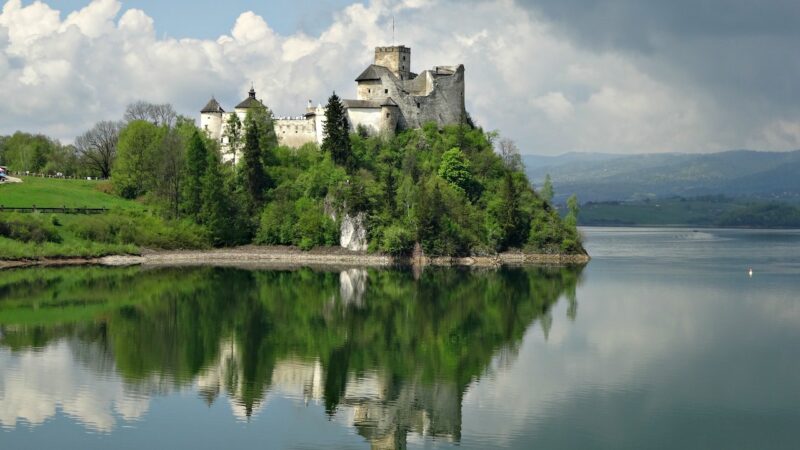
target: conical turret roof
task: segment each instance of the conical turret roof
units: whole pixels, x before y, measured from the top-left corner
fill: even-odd
[[[212,95],[211,99],[201,111],[201,113],[224,113],[224,110]]]

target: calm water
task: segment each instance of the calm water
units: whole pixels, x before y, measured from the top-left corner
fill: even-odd
[[[592,229],[584,230],[593,260],[584,270],[519,268],[496,270],[426,269],[420,274],[407,270],[248,270],[232,268],[91,268],[31,269],[0,272],[0,449],[312,448],[688,448],[799,448],[800,432],[800,232],[669,229]]]

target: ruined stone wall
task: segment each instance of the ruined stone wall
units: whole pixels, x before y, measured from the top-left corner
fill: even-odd
[[[399,129],[417,128],[428,122],[434,122],[440,125],[459,124],[465,115],[464,90],[464,68],[462,64],[450,71],[440,73],[429,71],[422,72],[417,78],[424,78],[420,81],[414,80],[407,81],[399,80],[391,73],[386,73],[382,76],[381,83],[389,92],[383,95],[389,96],[398,104],[400,112],[398,120]],[[429,91],[427,95],[415,95],[407,88],[418,88],[423,85],[427,87],[421,92]]]
[[[274,119],[274,127],[280,145],[284,145],[296,148],[311,142],[317,142],[317,137],[316,126],[314,118],[309,118],[303,117],[301,118],[278,118]]]

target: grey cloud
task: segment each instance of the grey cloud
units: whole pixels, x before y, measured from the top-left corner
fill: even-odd
[[[800,2],[793,0],[681,0],[659,1],[625,0],[514,0],[554,26],[555,31],[588,50],[623,53],[642,70],[653,78],[705,99],[718,113],[709,120],[715,121],[720,128],[736,136],[735,140],[745,145],[758,129],[776,121],[799,121],[800,117],[800,50]]]
[[[674,0],[667,1],[625,0],[514,0],[519,4],[537,11],[565,28],[585,44],[593,46],[636,49],[644,51],[658,47],[662,36],[672,36],[684,39],[743,37],[800,37],[800,3],[795,0]]]

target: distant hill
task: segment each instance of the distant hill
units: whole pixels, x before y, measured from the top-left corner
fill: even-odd
[[[707,154],[682,154],[678,153],[621,155],[598,153],[569,153],[557,156],[524,155],[523,159],[529,176],[536,187],[541,186],[546,174],[551,174],[555,190],[555,203],[564,203],[566,198],[573,193],[577,194],[581,203],[604,201],[631,201],[678,196],[691,197],[710,195],[722,195],[733,198],[752,198],[800,202],[800,150],[789,152],[761,152],[744,150]]]

